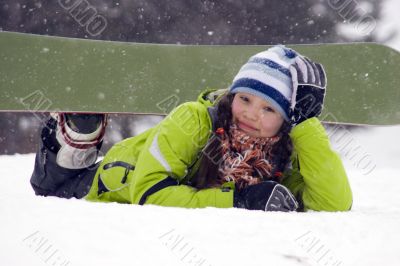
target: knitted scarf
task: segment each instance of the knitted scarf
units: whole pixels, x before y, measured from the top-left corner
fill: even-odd
[[[232,124],[228,132],[226,132],[221,128],[217,129],[217,134],[219,134],[221,138],[223,160],[218,170],[219,173],[218,180],[221,184],[225,182],[233,181],[239,190],[245,187],[262,182],[264,180],[273,179],[275,174],[271,172],[275,169],[275,166],[272,159],[273,155],[271,151],[274,144],[279,141],[280,136],[264,138],[251,137],[244,132],[238,129],[236,125]]]

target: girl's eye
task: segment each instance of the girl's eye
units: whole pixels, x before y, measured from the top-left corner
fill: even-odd
[[[266,112],[270,112],[275,113],[275,110],[273,108],[269,107],[265,107],[263,110]]]
[[[240,99],[245,102],[249,102],[249,98],[245,96],[240,96]]]

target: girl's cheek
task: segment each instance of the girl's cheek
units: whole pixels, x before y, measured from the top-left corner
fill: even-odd
[[[261,131],[264,132],[264,133],[269,131],[270,123],[268,123],[268,122],[265,118],[264,116],[264,119],[261,120]]]
[[[262,127],[264,131],[272,133],[277,133],[282,125],[283,121],[283,120],[275,116],[271,115],[264,115],[264,116],[262,120]]]
[[[232,107],[232,114],[235,116],[237,116],[241,111],[240,105],[236,103],[237,104],[233,104]]]

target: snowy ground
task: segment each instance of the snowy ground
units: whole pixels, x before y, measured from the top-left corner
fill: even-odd
[[[353,211],[338,213],[317,212],[299,213],[271,213],[233,209],[187,209],[152,206],[135,206],[112,203],[108,204],[53,198],[36,197],[29,185],[29,179],[34,159],[33,155],[0,156],[0,173],[2,184],[0,191],[0,249],[1,265],[205,265],[364,265],[400,265],[400,249],[398,243],[400,239],[400,207],[399,150],[397,137],[400,132],[400,127],[388,127],[350,133],[345,131],[331,131],[332,144],[342,155],[347,168],[354,195]]]

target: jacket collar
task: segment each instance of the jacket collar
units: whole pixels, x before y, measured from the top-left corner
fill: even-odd
[[[226,93],[227,89],[208,89],[204,91],[198,96],[197,101],[201,103],[206,106],[212,123],[212,131],[216,131],[216,126],[215,122],[217,118],[217,109],[214,105],[217,101],[219,97]]]
[[[217,114],[217,108],[215,106],[211,106],[207,108],[207,110],[209,114],[212,124],[212,130],[214,133],[216,129],[216,125],[215,122],[216,124]]]

